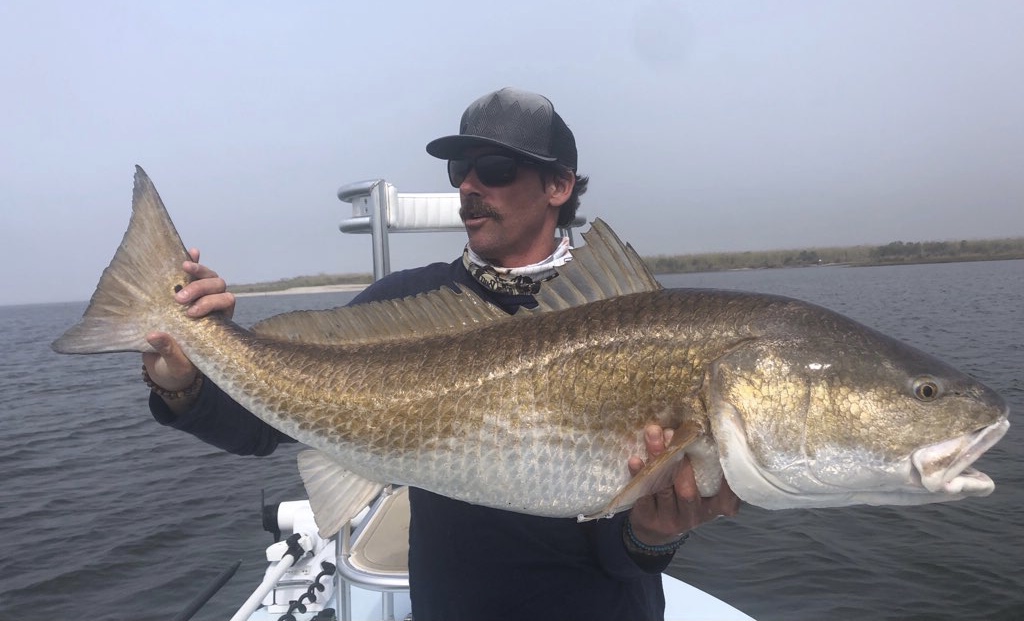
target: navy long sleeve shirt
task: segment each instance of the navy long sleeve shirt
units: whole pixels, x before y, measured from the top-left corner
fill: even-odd
[[[640,621],[664,618],[664,598],[660,575],[672,557],[632,557],[622,541],[623,512],[610,519],[579,523],[573,518],[563,519],[538,517],[468,504],[413,487],[410,491],[411,512],[409,566],[413,617],[418,621],[582,619],[593,621],[602,619]],[[258,419],[209,382],[205,383],[193,408],[181,415],[174,415],[157,395],[151,395],[150,408],[158,422],[195,436],[226,451],[242,455],[268,455],[281,443],[295,441]],[[449,264],[438,263],[393,274],[366,288],[351,304],[406,297],[454,284],[472,291],[511,314],[521,306],[536,305],[531,296],[497,294],[485,289],[465,270],[461,258]]]

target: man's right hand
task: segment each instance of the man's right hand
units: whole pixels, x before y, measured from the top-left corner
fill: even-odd
[[[235,296],[227,291],[225,281],[209,268],[199,264],[199,249],[192,249],[188,252],[193,260],[183,262],[183,270],[197,278],[174,295],[178,303],[189,306],[185,314],[196,318],[220,311],[230,318],[233,314],[235,306]],[[143,353],[143,363],[153,383],[167,391],[177,391],[185,389],[195,380],[197,369],[188,359],[174,339],[168,333],[153,331],[145,337],[156,353]],[[164,398],[173,411],[190,406]]]

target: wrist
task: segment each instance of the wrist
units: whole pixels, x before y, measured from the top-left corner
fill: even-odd
[[[652,544],[646,542],[639,537],[634,529],[629,516],[627,516],[624,522],[623,529],[623,540],[627,549],[630,553],[648,556],[661,556],[674,554],[685,542],[689,537],[689,532],[682,533],[681,535],[664,543]]]
[[[186,386],[178,390],[168,390],[157,384],[150,376],[147,368],[143,364],[142,371],[142,377],[144,382],[154,394],[156,394],[168,402],[192,402],[201,389],[203,384],[204,376],[197,368],[191,382]]]

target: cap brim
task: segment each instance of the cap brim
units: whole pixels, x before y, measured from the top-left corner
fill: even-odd
[[[437,158],[447,160],[462,157],[468,149],[483,146],[493,146],[508,150],[541,162],[552,163],[557,161],[556,157],[546,156],[520,149],[490,138],[462,134],[442,137],[429,142],[426,146],[426,151],[431,155]]]

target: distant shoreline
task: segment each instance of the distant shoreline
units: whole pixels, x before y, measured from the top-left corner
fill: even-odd
[[[664,255],[643,257],[644,262],[656,274],[670,274],[724,271],[740,269],[764,269],[832,265],[844,265],[855,267],[985,261],[1013,260],[1024,259],[1024,238],[1006,238],[1002,239],[952,242],[894,242],[879,246],[825,247],[811,247],[762,251],[706,253],[683,255]]]
[[[305,294],[347,292],[359,292],[366,288],[369,284],[359,284],[348,283],[342,284],[289,287],[291,288],[260,291],[248,291],[233,293],[237,297],[248,297]]]
[[[1024,259],[1024,250],[1015,249],[998,254],[959,256],[902,257],[896,258],[890,256],[878,257],[850,256],[849,251],[842,256],[824,251],[802,251],[803,255],[789,251],[727,253],[650,257],[642,258],[654,275],[665,275],[749,270],[780,269],[803,267],[873,267],[943,263],[1018,260]],[[263,283],[257,283],[228,287],[229,291],[240,297],[346,292],[358,292],[370,285],[370,276],[342,274],[338,275],[320,275],[315,278],[322,284],[304,285],[299,283],[308,282],[311,277],[298,277]],[[367,282],[352,282],[364,277]]]

